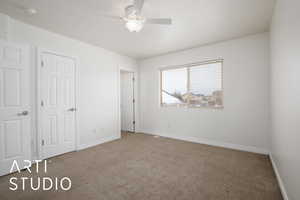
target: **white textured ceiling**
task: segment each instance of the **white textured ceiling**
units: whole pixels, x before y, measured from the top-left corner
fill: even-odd
[[[127,55],[136,58],[145,58],[206,44],[235,38],[251,34],[268,31],[273,9],[274,0],[146,0],[142,14],[146,17],[169,17],[173,19],[173,25],[169,26],[155,25],[146,25],[140,33],[131,33],[126,30],[122,22],[112,20],[101,16],[101,14],[123,15],[123,10],[124,6],[128,5],[128,0],[0,0],[0,11],[12,17],[27,23],[89,43]],[[14,6],[17,5],[37,9],[38,13],[32,16]]]

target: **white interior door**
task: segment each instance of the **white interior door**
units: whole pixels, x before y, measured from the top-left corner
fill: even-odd
[[[42,64],[40,72],[40,85],[41,107],[41,118],[40,127],[42,143],[42,158],[44,159],[75,150],[75,143],[76,121],[75,114],[76,110],[75,103],[75,63],[74,59],[49,53],[42,53]]]
[[[121,72],[121,121],[121,129],[124,131],[134,132],[134,83],[134,74],[129,72]]]
[[[29,48],[2,41],[0,41],[0,176],[3,175],[8,174],[11,168],[13,161],[16,160],[21,168],[24,168],[24,160],[31,160],[30,133],[30,111],[29,67],[29,61],[28,57],[29,53]]]

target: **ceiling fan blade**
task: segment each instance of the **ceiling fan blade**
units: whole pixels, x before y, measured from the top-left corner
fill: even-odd
[[[146,21],[147,24],[158,24],[167,25],[171,25],[172,23],[172,19],[168,18],[147,18]]]
[[[137,13],[140,14],[142,10],[144,4],[144,0],[134,0],[134,6]]]
[[[114,20],[123,20],[123,18],[119,16],[110,15],[106,14],[99,14],[99,17],[101,17]]]

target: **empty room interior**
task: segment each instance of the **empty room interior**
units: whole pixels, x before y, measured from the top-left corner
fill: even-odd
[[[0,0],[0,200],[220,200],[300,200],[300,46],[300,0],[90,0]]]

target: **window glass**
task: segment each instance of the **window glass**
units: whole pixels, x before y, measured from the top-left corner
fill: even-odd
[[[163,76],[162,83],[162,103],[165,104],[181,104],[185,102],[183,101],[182,100],[182,95],[186,94],[187,92],[187,68],[181,68],[179,69],[174,69],[170,70],[162,71],[162,78]]]
[[[190,100],[190,104],[202,106],[221,106],[222,104],[222,74],[221,63],[212,63],[210,64],[203,65],[192,67],[190,69],[190,96],[191,94]]]
[[[194,65],[189,67],[185,67],[173,69],[161,70],[161,100],[162,105],[185,105],[195,107],[223,107],[222,75],[222,62],[215,61],[210,63],[204,64]]]

